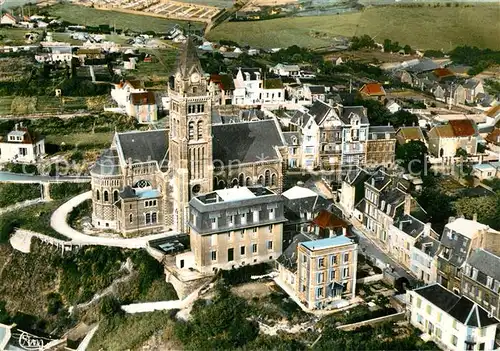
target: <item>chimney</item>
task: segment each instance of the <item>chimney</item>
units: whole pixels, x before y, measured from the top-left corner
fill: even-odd
[[[374,186],[375,184],[375,180],[372,176],[371,183],[371,185]]]
[[[19,125],[17,122],[15,125],[15,131],[17,131],[19,126]]]
[[[412,200],[412,196],[409,194],[405,194],[404,205],[404,214],[410,215],[411,209],[412,203],[411,205]]]
[[[403,223],[402,219],[399,223],[399,228],[402,232],[403,227]]]
[[[474,213],[473,215],[473,219],[471,219],[475,222],[477,222],[477,213]]]
[[[430,236],[431,228],[431,224],[432,223],[428,222],[424,224],[424,233],[423,231],[424,236]]]
[[[448,223],[451,223],[455,221],[457,219],[455,217],[451,216],[450,218],[449,216]]]

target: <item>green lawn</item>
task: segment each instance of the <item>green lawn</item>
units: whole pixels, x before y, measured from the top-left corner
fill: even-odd
[[[1,44],[16,45],[26,45],[27,43],[25,40],[25,34],[31,32],[36,32],[40,34],[43,32],[39,29],[34,29],[14,28],[0,28],[0,35],[2,38],[0,41]]]
[[[3,96],[1,97],[0,98],[0,115],[6,115],[11,114],[11,106],[13,99],[14,101],[14,96]]]
[[[88,7],[65,4],[59,4],[50,7],[47,9],[49,13],[71,23],[82,25],[87,25],[94,26],[108,24],[106,25],[115,26],[119,29],[127,29],[141,31],[148,31],[167,32],[174,24],[179,24],[187,26],[187,22],[175,20],[166,19],[143,15],[138,15],[118,12],[114,11],[100,10]],[[201,27],[201,24],[193,23],[191,25]]]
[[[313,47],[322,47],[331,45],[333,37],[337,35],[350,36],[366,34],[376,37],[376,41],[381,42],[387,38],[402,44],[407,44],[418,49],[440,49],[449,50],[459,45],[472,45],[500,50],[500,41],[498,37],[500,30],[500,23],[499,19],[500,7],[497,3],[481,5],[450,7],[443,6],[436,8],[431,6],[413,7],[392,6],[367,8],[361,12],[338,15],[334,15],[310,17],[293,17],[262,21],[244,22],[227,22],[213,29],[208,36],[208,40],[219,40],[223,39],[236,41],[241,45],[249,45],[259,47],[287,47],[295,44],[300,46]]]
[[[59,145],[64,142],[65,144],[76,145],[80,144],[100,146],[108,146],[112,143],[113,133],[105,132],[101,133],[75,133],[68,135],[47,135],[45,141],[47,143]]]
[[[145,52],[153,56],[153,62],[138,62],[135,70],[126,72],[127,77],[132,77],[146,81],[150,80],[153,81],[166,81],[171,74],[176,62],[177,50],[171,49],[163,49],[159,50],[150,50]]]

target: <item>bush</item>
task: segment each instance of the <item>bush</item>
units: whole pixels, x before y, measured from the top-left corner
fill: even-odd
[[[50,315],[55,315],[59,313],[63,306],[62,298],[61,298],[60,294],[52,292],[47,295],[47,313]]]
[[[106,296],[101,299],[100,306],[100,312],[103,317],[111,318],[112,317],[116,316],[120,316],[124,314],[124,312],[121,308],[120,302],[115,298],[111,296]]]
[[[271,267],[266,263],[260,263],[262,264],[244,266],[236,269],[226,270],[220,270],[218,276],[222,278],[227,284],[232,285],[236,285],[245,283],[251,281],[251,276],[256,275],[263,275],[269,273]]]
[[[64,199],[78,195],[91,189],[89,183],[54,183],[50,185],[50,194],[51,198],[55,200]]]
[[[40,184],[26,184],[8,183],[0,184],[0,208],[5,207],[21,202],[28,200],[36,199],[41,197]]]

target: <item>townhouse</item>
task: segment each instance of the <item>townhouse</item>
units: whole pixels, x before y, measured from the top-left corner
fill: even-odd
[[[246,106],[266,104],[275,104],[284,102],[285,98],[285,89],[280,78],[272,78],[266,79],[263,74],[261,68],[239,68],[234,79],[234,93],[232,99],[232,104]]]

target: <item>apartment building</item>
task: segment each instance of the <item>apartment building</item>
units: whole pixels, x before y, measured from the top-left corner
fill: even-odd
[[[411,324],[425,333],[437,344],[443,349],[455,351],[462,350],[493,350],[495,346],[495,339],[496,331],[499,321],[491,316],[487,311],[465,296],[460,297],[449,290],[438,284],[433,284],[408,292],[408,307]]]
[[[343,307],[349,304],[349,301],[355,297],[357,258],[358,245],[348,238],[344,236],[314,240],[307,234],[301,233],[277,261],[279,272],[278,283],[284,285],[285,290],[294,294],[308,309],[331,309]]]
[[[282,249],[283,224],[286,220],[284,216],[283,200],[281,196],[266,188],[258,186],[254,187],[239,187],[218,190],[194,197],[189,203],[190,211],[190,221],[189,219],[191,249],[194,256],[194,264],[193,268],[203,273],[212,273],[219,269],[231,269],[241,266],[273,261],[281,255]]]
[[[411,254],[410,261],[410,270],[417,278],[426,284],[430,284],[436,282],[437,278],[437,255],[440,245],[440,241],[431,236],[428,236],[424,234],[417,238],[414,245],[410,250]]]
[[[462,272],[461,286],[462,294],[475,302],[491,313],[496,319],[500,318],[500,299],[499,295],[500,291],[500,257],[484,249],[477,249],[472,251],[465,264],[465,268]]]
[[[397,142],[395,129],[391,126],[371,126],[370,125],[368,135],[366,157],[366,164],[368,167],[373,166],[379,166],[381,165],[389,168],[395,165],[395,156],[396,142]]]

